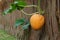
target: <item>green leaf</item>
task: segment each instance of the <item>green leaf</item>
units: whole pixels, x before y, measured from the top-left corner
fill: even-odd
[[[11,4],[11,6],[1,14],[5,15],[8,14],[12,12],[16,9],[16,6]]]
[[[12,3],[11,6],[13,11],[14,10],[16,9],[16,5]]]
[[[43,15],[45,11],[40,10],[40,14],[42,14]]]
[[[15,23],[15,27],[18,27],[19,25],[23,25],[25,21],[25,19],[23,18],[19,19],[17,19]]]
[[[5,10],[2,14],[3,15],[5,15],[9,13],[10,9]]]
[[[26,7],[26,2],[22,1],[15,1],[14,3],[16,6],[18,10],[20,10],[24,8],[25,5]]]
[[[22,26],[23,31],[24,30],[28,29],[30,24],[28,23]]]
[[[22,1],[15,1],[14,4],[17,4],[19,6],[26,6],[26,2]]]

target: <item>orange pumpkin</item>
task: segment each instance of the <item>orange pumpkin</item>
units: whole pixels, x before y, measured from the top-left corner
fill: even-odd
[[[35,30],[39,30],[44,24],[44,16],[39,14],[33,14],[30,19],[31,28]]]

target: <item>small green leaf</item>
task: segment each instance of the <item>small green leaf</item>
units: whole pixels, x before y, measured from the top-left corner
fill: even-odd
[[[9,13],[10,9],[5,10],[2,14],[3,15],[5,15]]]
[[[4,15],[8,14],[12,12],[16,9],[16,6],[11,4],[9,8],[2,13]]]
[[[28,29],[30,24],[28,23],[22,26],[23,31],[24,30]]]
[[[15,1],[14,3],[16,6],[18,10],[20,10],[24,8],[25,5],[26,7],[26,3],[23,1]]]
[[[22,7],[26,6],[26,2],[22,1],[16,1],[13,3],[19,6],[23,6]]]
[[[16,5],[12,3],[11,6],[13,11],[14,10],[16,9]]]
[[[41,10],[41,12],[40,10],[41,14],[45,14],[43,13],[46,12]]]
[[[25,19],[23,18],[19,19],[17,19],[15,23],[15,27],[18,27],[19,25],[23,25],[25,21]]]

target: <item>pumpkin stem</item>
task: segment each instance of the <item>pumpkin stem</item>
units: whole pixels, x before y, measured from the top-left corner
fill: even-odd
[[[40,7],[40,0],[38,0],[38,9],[37,9],[39,13],[41,13],[40,10],[41,10]]]
[[[41,0],[38,0],[38,9],[37,9],[40,14],[44,14],[45,11],[42,11],[41,6],[40,8],[40,4]]]

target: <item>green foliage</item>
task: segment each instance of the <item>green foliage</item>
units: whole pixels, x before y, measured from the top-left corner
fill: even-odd
[[[30,24],[27,22],[26,21],[24,18],[20,18],[22,19],[17,19],[15,23],[15,27],[18,28],[16,27],[21,26],[23,30],[28,29],[28,28]]]
[[[23,18],[19,19],[17,19],[15,23],[15,27],[19,27],[17,26],[22,25],[25,23],[25,19]]]
[[[12,3],[11,3],[10,7],[8,9],[3,12],[3,16],[4,15],[11,13],[15,10],[17,9],[18,10],[22,10],[26,5],[26,3],[22,0],[18,1],[20,0],[16,0]],[[28,24],[24,18],[20,18],[22,19],[17,19],[14,25],[16,28],[20,25],[22,26],[23,30],[28,29],[29,23]]]
[[[26,3],[23,1],[13,1],[15,2],[11,3],[10,7],[1,14],[5,15],[11,13],[15,10],[18,9],[16,10],[21,10],[25,7],[23,6],[26,6]]]
[[[26,7],[26,3],[22,1],[15,1],[14,3],[16,6],[18,10],[20,10],[24,8],[25,5]]]
[[[16,9],[16,6],[12,4],[8,9],[3,12],[3,15],[5,15],[9,13],[10,13]]]
[[[28,23],[22,26],[23,30],[24,30],[28,29],[30,24]]]
[[[40,9],[40,14],[42,14],[43,15],[45,11],[41,10]]]
[[[24,7],[25,5],[26,7],[26,3],[23,1],[14,1],[14,4],[20,6]]]
[[[17,9],[18,10],[22,10],[27,4],[22,0],[16,0],[12,3],[11,3],[10,7],[2,13],[4,14],[2,15],[5,15],[11,13],[15,10]],[[19,19],[17,19],[14,25],[16,28],[20,25],[22,26],[23,30],[28,29],[29,25],[28,21],[27,23],[26,20],[23,18]]]

